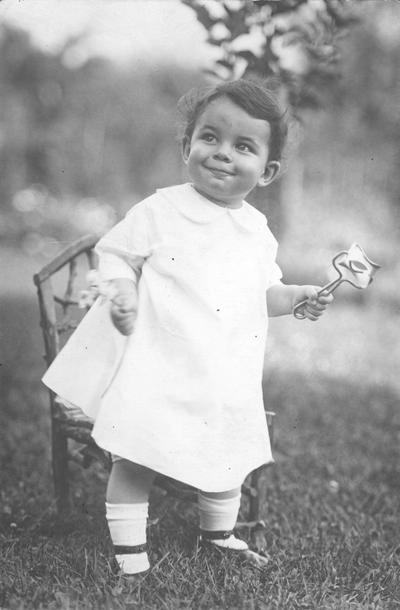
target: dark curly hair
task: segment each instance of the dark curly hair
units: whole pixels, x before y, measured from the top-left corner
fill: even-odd
[[[253,80],[238,79],[238,80],[225,82],[216,86],[190,90],[187,94],[181,97],[178,103],[178,111],[181,117],[182,124],[180,138],[183,142],[191,139],[197,120],[211,102],[222,97],[227,97],[251,116],[268,122],[271,130],[269,145],[269,161],[280,161],[288,132],[286,112],[282,107],[275,93],[260,83]]]

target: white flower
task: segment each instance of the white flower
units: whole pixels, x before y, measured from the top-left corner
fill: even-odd
[[[96,300],[100,297],[104,300],[112,300],[116,295],[115,287],[108,281],[102,281],[97,270],[91,269],[86,276],[88,287],[80,292],[78,304],[79,308],[90,308]]]

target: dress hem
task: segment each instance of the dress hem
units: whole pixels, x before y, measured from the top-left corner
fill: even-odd
[[[247,477],[254,471],[262,466],[270,465],[276,463],[272,456],[270,460],[257,462],[254,466],[249,467],[249,470],[246,469],[245,473],[242,477],[238,477],[237,481],[221,487],[212,486],[212,488],[206,488],[202,485],[199,485],[193,481],[188,480],[186,477],[178,478],[171,473],[159,468],[156,469],[148,464],[144,459],[129,457],[121,455],[121,451],[117,450],[109,445],[106,448],[105,444],[107,444],[97,440],[95,435],[92,435],[96,443],[104,450],[119,458],[127,460],[151,470],[157,474],[167,477],[176,481],[207,493],[215,493],[228,491],[242,486]]]

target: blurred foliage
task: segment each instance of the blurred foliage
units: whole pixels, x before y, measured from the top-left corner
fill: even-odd
[[[265,79],[275,75],[283,85],[293,111],[303,107],[319,107],[325,103],[327,91],[336,84],[341,73],[338,48],[338,38],[348,27],[357,21],[356,14],[348,0],[266,0],[227,0],[223,1],[181,0],[194,10],[198,20],[208,32],[207,42],[219,48],[221,52],[209,74],[218,79],[228,79],[254,75]]]
[[[175,111],[177,99],[200,78],[191,71],[169,65],[146,67],[145,59],[139,67],[118,68],[106,59],[93,58],[83,63],[77,63],[75,50],[81,41],[77,38],[69,39],[58,52],[48,53],[37,48],[26,32],[2,25],[0,29],[0,162],[2,169],[0,188],[0,236],[3,240],[26,236],[33,244],[39,235],[47,234],[64,239],[78,231],[93,228],[103,231],[113,208],[118,216],[134,203],[158,187],[182,181],[182,172],[179,148],[175,141]],[[83,222],[83,209],[87,213]]]

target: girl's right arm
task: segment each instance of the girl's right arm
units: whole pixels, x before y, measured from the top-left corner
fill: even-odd
[[[148,210],[146,202],[141,202],[133,207],[123,219],[101,238],[96,247],[96,251],[99,256],[99,270],[102,280],[111,284],[113,295],[111,299],[110,313],[113,324],[124,336],[132,333],[137,311],[138,298],[137,287],[141,274],[142,267],[151,250],[150,245],[152,241]]]

